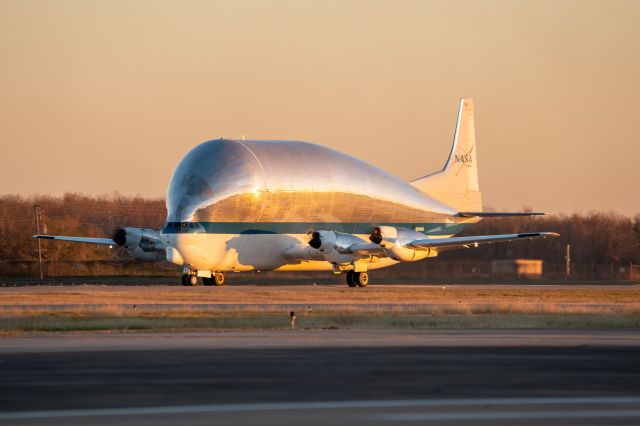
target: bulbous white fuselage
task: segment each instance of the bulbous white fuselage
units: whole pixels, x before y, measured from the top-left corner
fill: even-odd
[[[399,179],[369,164],[331,149],[305,142],[287,141],[244,141],[220,139],[203,143],[190,151],[178,165],[171,179],[167,195],[167,221],[161,233],[169,261],[198,270],[223,271],[276,270],[330,270],[339,262],[350,259],[346,254],[334,253],[337,263],[313,256],[302,259],[288,257],[284,254],[292,247],[306,247],[314,231],[327,230],[346,233],[366,243],[373,229],[380,226],[405,228],[436,236],[450,236],[461,230],[469,221],[456,217],[455,211]],[[371,256],[358,260],[367,262],[369,270],[384,267],[407,259]],[[420,258],[427,257],[429,253],[420,253]]]

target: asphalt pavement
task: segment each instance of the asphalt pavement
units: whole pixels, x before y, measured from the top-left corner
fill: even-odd
[[[356,331],[328,330],[312,332],[272,332],[256,344],[258,334],[200,333],[191,339],[183,333],[112,335],[101,341],[102,335],[74,335],[88,344],[73,344],[73,335],[32,335],[0,339],[0,424],[155,424],[399,424],[564,424],[640,424],[640,348],[637,330],[579,332],[498,330],[451,332],[452,337],[445,331]],[[111,349],[87,350],[91,341],[113,344]],[[49,342],[59,337],[59,345],[36,345],[39,338]],[[118,347],[118,341],[135,342]],[[198,340],[216,343],[197,345]]]

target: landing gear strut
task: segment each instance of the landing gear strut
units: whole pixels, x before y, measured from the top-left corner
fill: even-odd
[[[212,276],[209,278],[203,278],[203,284],[206,286],[220,286],[224,285],[224,281],[225,279],[224,274],[220,272],[212,273]]]
[[[355,272],[351,270],[346,273],[346,282],[349,287],[357,287],[355,286],[363,287],[367,287],[369,279],[367,272]]]

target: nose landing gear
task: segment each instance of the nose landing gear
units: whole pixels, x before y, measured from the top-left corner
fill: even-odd
[[[193,286],[197,285],[198,280],[197,279],[197,275],[193,274],[184,274],[182,275],[182,279],[181,281],[183,286]]]
[[[210,277],[203,277],[202,279],[203,285],[208,286],[220,286],[224,285],[225,278],[223,272],[212,272]],[[198,277],[196,272],[191,272],[182,275],[181,281],[183,286],[194,286],[198,284]]]

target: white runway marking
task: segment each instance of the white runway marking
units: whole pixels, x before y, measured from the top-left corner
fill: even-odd
[[[10,412],[0,413],[1,420],[119,416],[201,413],[280,411],[355,409],[374,409],[420,407],[431,407],[510,406],[578,405],[617,404],[640,404],[640,396],[631,396],[627,397],[588,397],[496,398],[451,399],[405,400],[338,401],[318,402],[223,404],[188,405],[182,406],[113,408]],[[392,415],[394,420],[451,420],[484,419],[487,415],[486,419],[509,419],[508,415],[518,415],[543,416],[559,418],[564,417],[590,417],[592,413],[597,417],[640,417],[640,410],[618,410],[578,411],[528,412],[472,413],[395,414],[382,414],[376,417],[382,420],[390,420]],[[441,418],[436,416],[449,416]],[[461,416],[456,418],[450,416]]]
[[[498,412],[471,412],[459,413],[455,412],[429,413],[386,414],[377,415],[372,417],[376,420],[389,421],[465,421],[492,420],[516,420],[537,419],[600,418],[633,418],[640,417],[640,410],[610,410],[596,411],[583,410],[579,411],[520,411]]]

